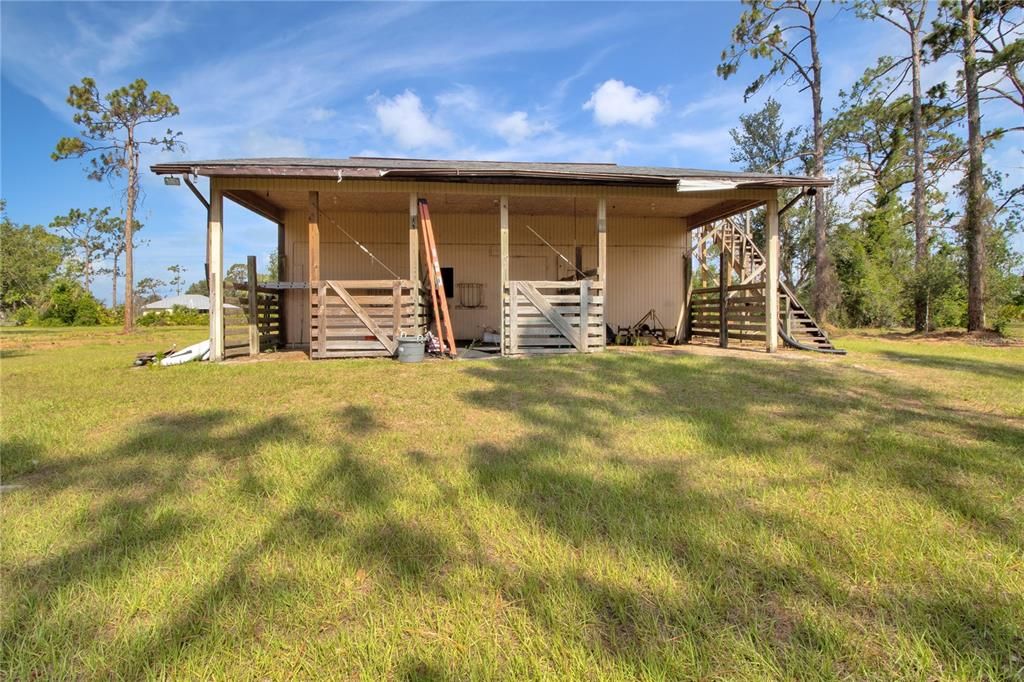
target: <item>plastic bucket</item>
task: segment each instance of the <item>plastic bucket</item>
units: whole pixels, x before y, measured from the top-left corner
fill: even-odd
[[[398,346],[396,356],[399,362],[413,363],[423,361],[425,353],[425,336],[400,336],[398,340]]]

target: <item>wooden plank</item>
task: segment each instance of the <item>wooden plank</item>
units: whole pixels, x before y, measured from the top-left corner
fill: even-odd
[[[579,319],[587,319],[589,316],[589,289],[587,284],[588,280],[582,280],[580,283],[579,306],[580,312]],[[589,341],[584,331],[581,335],[581,340],[582,352],[589,352]]]
[[[391,353],[395,352],[397,345],[397,339],[390,339],[376,323],[366,312],[348,293],[344,288],[338,288],[331,284],[332,288],[339,294],[349,308],[356,316],[360,318],[373,335],[377,337],[380,341]]]
[[[576,330],[555,310],[533,286],[530,282],[518,281],[520,291],[534,306],[544,314],[580,352],[585,352],[583,340]]]

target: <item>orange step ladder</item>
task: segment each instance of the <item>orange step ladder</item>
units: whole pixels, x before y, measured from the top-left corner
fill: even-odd
[[[438,340],[442,353],[448,353],[453,360],[456,356],[456,348],[446,296],[427,200],[420,198],[418,202],[421,234],[427,263],[427,268]]]

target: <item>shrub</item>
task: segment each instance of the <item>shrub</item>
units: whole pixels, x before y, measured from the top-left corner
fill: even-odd
[[[146,312],[136,322],[142,326],[188,326],[208,324],[209,319],[207,313],[187,308],[183,306],[175,306],[168,312]]]
[[[38,318],[28,322],[46,326],[63,326],[67,325],[92,326],[102,324],[104,309],[100,302],[78,282],[68,279],[61,279],[54,282],[44,295],[38,310]]]

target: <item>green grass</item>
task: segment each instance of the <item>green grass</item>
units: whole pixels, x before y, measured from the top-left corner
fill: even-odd
[[[386,361],[269,362],[129,370],[135,352],[195,340],[203,331],[149,329],[130,339],[110,331],[2,332],[3,483],[20,487],[2,493],[2,622],[0,673],[4,678],[336,678],[815,679],[819,678],[1010,679],[1024,674],[1024,348],[851,336],[839,340],[852,353],[843,358],[786,354],[617,352],[584,357],[407,365]]]

